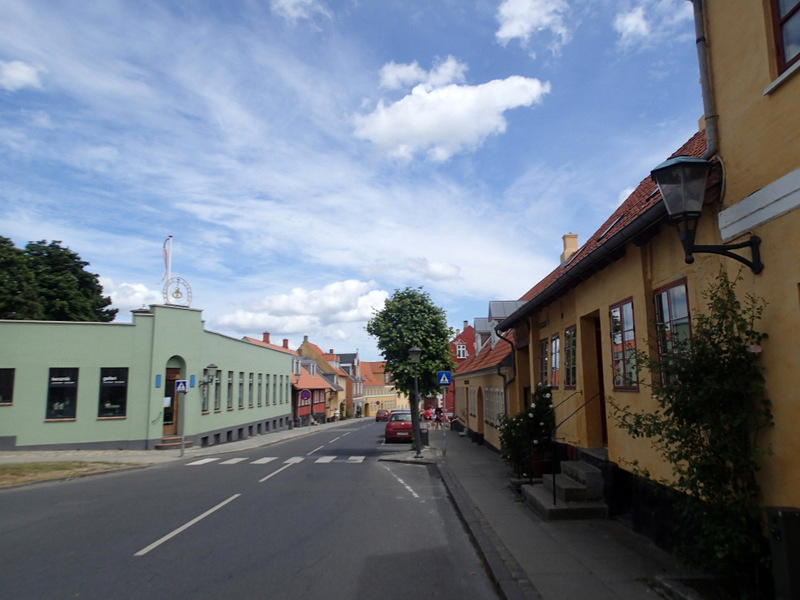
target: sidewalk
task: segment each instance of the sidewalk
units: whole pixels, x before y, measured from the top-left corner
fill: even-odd
[[[436,464],[460,514],[470,532],[503,598],[511,600],[631,600],[668,598],[694,600],[701,597],[673,579],[684,573],[678,562],[647,539],[634,533],[625,525],[615,520],[543,521],[517,497],[510,487],[506,467],[500,455],[487,447],[478,445],[448,429],[429,431],[429,446],[424,448],[421,459],[415,459],[413,451],[400,447],[397,452],[384,454],[379,460],[419,464]],[[0,452],[0,464],[68,460],[117,462],[144,465],[169,462],[181,459],[179,450],[147,451],[112,450],[40,451]],[[277,432],[206,448],[185,448],[183,458],[215,455],[268,446],[289,439],[328,429],[361,426],[371,420],[362,418]],[[665,596],[655,592],[656,586]]]
[[[505,599],[578,600],[635,600],[665,597],[655,591],[654,586],[671,598],[696,599],[699,595],[673,579],[685,573],[676,559],[618,521],[611,519],[576,521],[543,521],[519,499],[510,487],[507,469],[499,454],[487,447],[479,446],[456,432],[431,430],[430,443],[445,483],[476,542]]]

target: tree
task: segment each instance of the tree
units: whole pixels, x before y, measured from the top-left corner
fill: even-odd
[[[367,325],[367,332],[377,339],[377,344],[386,363],[385,371],[391,374],[395,387],[399,390],[404,391],[412,398],[411,409],[414,433],[418,448],[420,448],[419,399],[414,392],[415,366],[409,359],[408,350],[414,345],[422,350],[421,358],[416,370],[420,395],[427,396],[438,392],[439,386],[436,377],[437,371],[450,370],[455,366],[450,351],[450,342],[454,332],[448,327],[444,311],[433,304],[429,295],[420,288],[407,288],[395,291],[393,296],[387,300],[383,309],[377,312]]]
[[[0,264],[3,268],[3,273],[0,277],[0,318],[29,320],[33,319],[63,321],[92,321],[111,322],[119,311],[107,308],[111,303],[111,298],[102,296],[102,287],[99,283],[98,276],[84,270],[90,264],[82,260],[79,255],[60,245],[60,241],[29,242],[23,251],[14,248],[10,240],[0,237]]]
[[[43,314],[38,301],[34,277],[32,272],[28,266],[27,259],[23,251],[14,247],[13,242],[5,237],[0,236],[0,318],[18,320],[41,319]]]
[[[694,535],[682,530],[679,551],[687,563],[738,579],[754,574],[752,568],[763,556],[759,502],[760,491],[756,478],[758,460],[766,451],[758,445],[757,433],[773,424],[770,402],[765,395],[765,380],[759,358],[762,341],[768,336],[754,329],[765,307],[763,300],[749,294],[741,302],[735,295],[735,283],[723,271],[705,293],[709,311],[696,317],[691,339],[670,339],[667,352],[637,353],[637,366],[650,373],[653,391],[659,407],[655,412],[632,411],[629,407],[614,406],[618,425],[634,437],[647,437],[672,468],[673,478],[660,483],[681,493],[680,501],[676,503],[685,520],[682,526],[694,529]],[[668,333],[662,330],[659,334],[664,341]]]

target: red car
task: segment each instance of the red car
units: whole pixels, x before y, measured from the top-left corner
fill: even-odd
[[[401,412],[393,411],[390,415],[385,427],[385,442],[401,440],[410,442],[413,438],[411,414],[410,411],[406,412]]]
[[[375,421],[388,421],[389,419],[389,411],[385,409],[380,409],[376,411]]]

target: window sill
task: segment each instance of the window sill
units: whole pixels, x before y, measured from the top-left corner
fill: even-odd
[[[800,69],[800,60],[791,66],[774,80],[762,91],[762,95],[766,96],[770,94],[778,88],[788,79]]]
[[[13,406],[13,403],[11,402],[0,402],[0,406]]]
[[[98,422],[99,421],[113,421],[126,420],[127,416],[109,416],[105,417],[97,417]]]
[[[201,410],[201,415],[209,415],[210,413],[210,411],[206,410],[202,411]]]
[[[639,388],[637,387],[613,387],[613,391],[618,392],[639,392]]]
[[[49,423],[70,422],[76,422],[77,418],[72,417],[74,418],[63,418],[45,419],[44,423]]]

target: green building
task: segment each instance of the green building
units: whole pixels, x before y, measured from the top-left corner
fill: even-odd
[[[292,410],[291,395],[292,354],[204,330],[200,310],[170,305],[152,305],[147,309],[132,310],[132,323],[25,321],[0,320],[0,450],[49,449],[153,449],[183,443],[206,446],[289,428]]]

